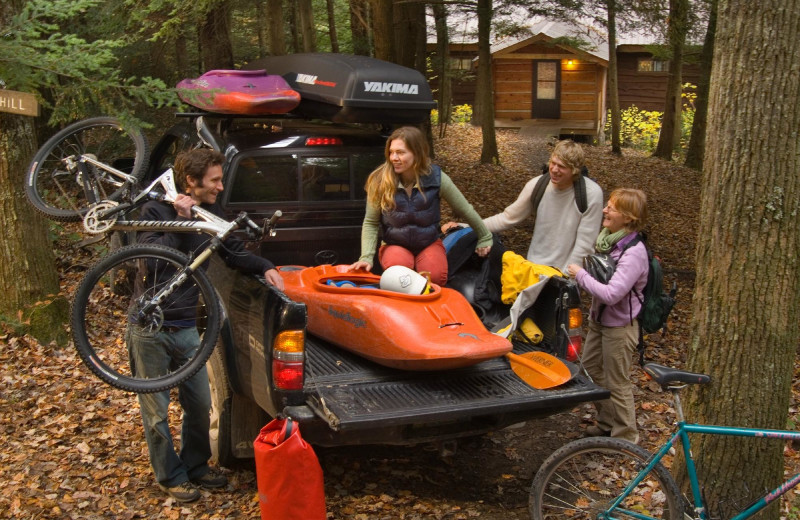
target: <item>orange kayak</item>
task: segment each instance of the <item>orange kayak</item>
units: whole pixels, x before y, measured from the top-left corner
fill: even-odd
[[[468,301],[457,291],[431,284],[431,293],[414,295],[379,289],[380,277],[371,273],[346,272],[347,265],[323,265],[315,267],[285,266],[278,268],[285,282],[285,293],[293,299],[306,304],[308,317],[307,327],[310,332],[336,345],[382,365],[407,370],[438,370],[458,368],[503,355],[511,351],[512,345],[508,340],[488,331],[475,313]]]

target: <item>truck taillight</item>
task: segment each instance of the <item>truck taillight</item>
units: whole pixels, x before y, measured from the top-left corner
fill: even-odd
[[[272,376],[275,386],[281,390],[302,390],[304,377],[304,332],[300,330],[282,331],[277,335],[273,344]]]
[[[341,139],[336,137],[311,137],[306,139],[305,144],[307,146],[331,146],[342,145],[343,143]]]
[[[580,357],[582,349],[582,342],[581,329],[583,320],[583,316],[580,308],[577,307],[569,309],[569,319],[568,342],[566,355],[566,359],[572,362],[576,362]]]
[[[573,329],[580,329],[582,325],[583,319],[583,315],[579,307],[574,307],[569,309],[569,327],[570,331]]]

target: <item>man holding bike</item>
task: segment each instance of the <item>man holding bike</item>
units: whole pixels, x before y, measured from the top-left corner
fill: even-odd
[[[227,485],[227,477],[207,465],[211,455],[209,436],[211,398],[206,370],[204,366],[199,372],[178,386],[178,399],[183,410],[180,452],[176,454],[168,422],[170,391],[138,394],[144,429],[151,465],[160,488],[179,502],[193,502],[201,496],[198,488],[220,488]],[[177,291],[169,297],[179,304],[169,306],[170,311],[164,313],[162,326],[154,332],[138,324],[133,316],[129,318],[126,340],[131,360],[138,377],[153,377],[161,375],[191,359],[200,345],[200,334],[196,325],[198,296],[196,291]],[[222,211],[216,200],[223,187],[222,182],[224,155],[208,149],[195,149],[178,155],[173,169],[180,193],[172,203],[151,201],[142,207],[141,219],[169,221],[192,220],[192,206],[196,205],[222,217]],[[246,251],[242,243],[234,237],[228,237],[219,252],[228,266],[245,273],[263,275],[267,282],[282,290],[284,286],[281,276],[270,261]],[[139,235],[139,243],[156,243],[177,249],[191,257],[204,249],[209,239],[205,234],[145,232]],[[155,262],[150,262],[140,268],[136,281],[133,302],[141,295],[152,280],[173,274]]]

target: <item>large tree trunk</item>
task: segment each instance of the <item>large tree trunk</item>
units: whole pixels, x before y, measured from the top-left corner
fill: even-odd
[[[336,27],[336,22],[334,6],[334,0],[326,0],[328,22],[329,28],[329,32],[331,44],[331,52],[335,53],[339,53],[339,45]]]
[[[425,58],[426,54],[425,43],[426,30],[425,7],[424,3],[417,2],[394,3],[393,14],[395,59],[398,64],[418,70],[424,75],[426,74],[425,65]]]
[[[698,170],[702,170],[705,151],[705,144],[707,124],[708,102],[716,27],[717,9],[718,4],[717,0],[710,0],[709,17],[700,63],[700,75],[697,87],[697,97],[695,101],[695,111],[691,133],[685,161],[685,166]]]
[[[770,428],[785,428],[798,340],[798,316],[800,312],[800,185],[797,180],[800,169],[800,84],[796,62],[800,52],[800,39],[795,35],[800,24],[800,0],[722,0],[719,5],[717,34],[711,83],[708,130],[699,227],[702,234],[697,246],[697,276],[693,307],[693,333],[688,355],[688,369],[711,374],[714,383],[690,391],[687,407],[689,420],[716,424]],[[719,503],[747,503],[743,488],[749,488],[751,494],[774,488],[783,478],[782,442],[753,439],[749,442],[726,437],[698,436],[693,450],[706,477],[704,491],[713,510]],[[768,518],[777,518],[776,507]]]
[[[205,71],[216,69],[232,69],[234,64],[230,28],[230,5],[227,1],[216,5],[207,12],[200,30],[200,44],[202,51],[203,60],[202,64]]]
[[[175,38],[174,45],[176,62],[176,77],[181,79],[194,76],[196,71],[191,70],[191,66],[187,58],[188,48],[186,35],[182,30]]]
[[[269,50],[271,55],[286,55],[286,43],[284,31],[284,12],[282,0],[267,0],[267,7],[269,14],[268,18],[269,24]]]
[[[303,45],[303,51],[307,53],[316,52],[316,32],[312,5],[311,0],[297,0],[300,25]]]
[[[682,107],[682,76],[683,52],[687,30],[689,5],[688,0],[670,0],[670,10],[668,28],[670,51],[669,73],[662,126],[654,156],[670,161],[674,150],[680,139]]]
[[[370,12],[368,0],[350,0],[350,20],[353,49],[353,54],[367,56],[371,56],[371,48],[369,35],[370,21]]]
[[[59,296],[59,282],[55,266],[55,258],[48,235],[47,221],[39,215],[28,202],[24,193],[24,175],[26,168],[36,149],[33,121],[30,117],[0,113],[0,224],[4,235],[0,257],[0,315],[5,319],[30,322],[23,330],[29,332],[43,343],[56,340],[61,344],[67,344],[63,324],[67,318],[67,304],[65,298]]]
[[[268,46],[269,36],[269,24],[270,14],[267,1],[265,0],[255,0],[254,5],[257,21],[258,44],[259,50],[259,57],[264,57],[268,55],[269,45]]]
[[[449,72],[449,34],[447,24],[447,15],[445,6],[441,4],[433,4],[433,9],[437,38],[436,53],[436,57],[433,63],[434,70],[439,79],[439,88],[437,94],[439,121],[439,137],[443,138],[445,134],[445,130],[450,120],[452,103],[451,94],[451,76]]]
[[[490,32],[493,12],[491,0],[478,0],[478,45],[479,49],[478,88],[480,93],[482,141],[481,164],[500,164],[495,132],[494,119],[494,111],[492,81],[492,69],[490,47]]]
[[[370,0],[373,28],[373,37],[375,57],[386,61],[395,62],[395,57],[393,23],[393,13],[392,2],[389,0]]]
[[[289,9],[288,18],[290,30],[290,41],[292,54],[302,52],[301,43],[301,32],[299,28],[300,18],[298,13],[299,9],[297,2],[291,2],[289,5]]]
[[[608,89],[611,114],[611,134],[612,154],[621,155],[621,116],[619,100],[618,83],[618,63],[616,49],[616,0],[606,0],[608,28],[609,62],[608,77]]]

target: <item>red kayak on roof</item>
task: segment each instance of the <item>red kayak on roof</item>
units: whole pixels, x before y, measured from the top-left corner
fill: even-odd
[[[281,76],[267,74],[265,70],[210,70],[198,78],[181,80],[177,85],[179,97],[188,104],[211,112],[227,114],[256,115],[283,114],[292,111],[300,102],[300,94],[291,88]]]
[[[362,272],[347,272],[347,265],[313,267],[289,266],[278,267],[286,287],[284,291],[292,299],[306,304],[308,317],[307,327],[310,332],[336,345],[382,365],[405,370],[437,370],[458,368],[503,355],[511,351],[512,345],[508,340],[488,331],[480,320],[467,300],[457,291],[430,283],[430,292],[426,294],[408,294],[380,288],[380,276]]]

